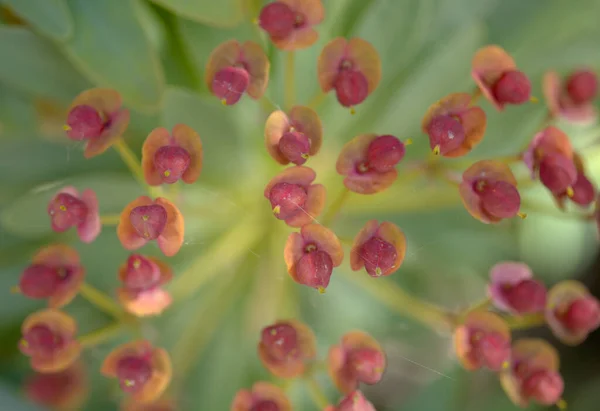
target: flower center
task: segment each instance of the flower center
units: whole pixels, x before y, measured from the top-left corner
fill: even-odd
[[[154,158],[154,164],[161,176],[163,183],[172,184],[178,181],[189,167],[191,160],[191,156],[184,148],[177,146],[162,146],[156,152]]]
[[[494,332],[484,332],[479,330],[475,330],[472,335],[471,340],[471,354],[474,360],[481,365],[485,366],[491,370],[497,371],[507,365],[510,354],[510,343],[505,337],[498,333]]]
[[[397,251],[393,245],[379,237],[371,237],[368,241],[363,244],[360,250],[360,256],[364,262],[366,270],[371,276],[376,277],[388,274],[394,267],[397,257]]]
[[[21,342],[21,346],[29,352],[33,354],[39,354],[45,356],[50,356],[64,344],[63,338],[52,330],[47,325],[41,324],[37,324],[32,327],[25,333],[22,341]]]
[[[595,97],[597,92],[598,86],[597,78],[594,72],[583,70],[574,73],[566,80],[566,91],[570,99],[576,104],[584,104],[592,101]]]
[[[378,137],[370,143],[367,152],[367,160],[370,167],[374,170],[381,173],[392,170],[403,159],[406,150],[404,144],[397,138],[391,135],[384,135]]]
[[[356,378],[362,382],[368,384],[375,384],[379,382],[385,369],[385,357],[381,351],[371,348],[362,348],[351,351],[349,355],[349,365]]]
[[[65,128],[68,137],[73,140],[79,141],[100,136],[106,124],[105,120],[96,109],[88,105],[77,105],[69,112]]]
[[[152,368],[149,362],[144,358],[136,356],[127,356],[118,361],[116,373],[122,390],[130,393],[139,391],[147,381],[149,381],[152,375]]]
[[[496,82],[492,87],[492,93],[497,101],[502,104],[521,104],[527,102],[531,96],[531,84],[529,79],[522,71],[512,70],[504,73]]]
[[[31,298],[41,299],[50,297],[54,294],[61,281],[58,270],[54,268],[41,264],[35,264],[26,268],[21,277],[19,286],[22,293]]]
[[[123,279],[124,286],[130,291],[139,292],[154,288],[160,284],[161,276],[160,270],[157,264],[141,255],[134,254],[129,257],[127,263],[127,270]]]
[[[530,279],[526,279],[512,286],[510,286],[502,290],[504,298],[508,301],[511,307],[519,313],[536,313],[544,310],[546,303],[546,289],[543,284],[538,281]]]
[[[212,83],[212,90],[215,96],[219,98],[226,105],[232,105],[238,102],[250,83],[250,77],[248,72],[244,68],[234,67],[226,67],[215,74]]]
[[[88,212],[88,207],[83,201],[67,193],[60,193],[49,203],[47,211],[51,219],[52,226],[55,231],[63,232],[74,226],[77,226],[85,222]]]
[[[570,189],[572,190],[571,186],[577,181],[577,170],[573,161],[564,155],[556,153],[545,154],[540,163],[539,170],[539,177],[541,182],[553,193],[558,195],[565,192]]]
[[[345,107],[351,107],[362,103],[368,95],[369,89],[369,85],[366,77],[359,71],[352,69],[346,69],[340,71],[337,76],[334,86],[339,103]]]
[[[323,293],[327,287],[329,283],[333,268],[333,263],[329,254],[320,250],[313,250],[303,255],[297,263],[296,268],[296,273],[297,279],[300,283],[316,289]]]
[[[284,361],[290,358],[294,358],[299,355],[298,344],[299,343],[296,330],[291,326],[287,324],[280,324],[265,328],[262,333],[262,342],[267,349],[270,356],[277,361]]]
[[[129,218],[132,225],[140,236],[147,240],[153,240],[159,237],[166,225],[167,219],[167,211],[163,206],[156,204],[136,207],[131,211]]]
[[[289,161],[297,165],[302,165],[307,161],[310,148],[310,141],[305,134],[295,131],[284,133],[278,144],[279,152]]]
[[[269,197],[275,217],[281,220],[285,220],[303,211],[307,197],[306,190],[301,186],[297,184],[285,183],[277,183],[270,191]]]
[[[299,27],[299,25],[303,24],[304,18],[302,15],[294,13],[294,11],[286,4],[279,2],[273,2],[262,8],[258,21],[260,27],[268,33],[272,37],[281,39],[290,36],[295,27]]]
[[[504,181],[493,181],[482,179],[473,182],[473,188],[478,194],[481,202],[481,206],[488,215],[497,218],[511,218],[517,215],[519,212],[521,201],[520,195],[516,187],[509,183]]]
[[[460,148],[465,139],[465,131],[463,126],[458,117],[449,115],[442,115],[433,117],[427,129],[430,141],[430,146],[434,153],[444,155]]]

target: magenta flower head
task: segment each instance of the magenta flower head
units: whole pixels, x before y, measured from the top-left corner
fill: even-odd
[[[210,55],[205,70],[205,82],[209,90],[225,105],[231,105],[236,104],[245,92],[253,99],[259,99],[264,93],[268,84],[270,64],[268,58],[259,44],[251,41],[240,43],[236,40],[230,40],[218,46]]]
[[[289,227],[301,227],[315,220],[321,213],[325,205],[326,191],[324,186],[320,184],[312,184],[316,177],[315,171],[310,168],[302,166],[296,166],[285,169],[269,181],[264,190],[264,197],[269,200],[273,213],[276,218],[284,221]]]
[[[280,164],[285,165],[292,163],[296,165],[304,165],[310,156],[315,156],[321,148],[323,136],[323,131],[321,122],[316,112],[308,107],[300,106],[295,106],[290,110],[288,114],[280,110],[273,112],[267,119],[265,126],[265,144],[268,152],[274,160]]]
[[[75,320],[67,314],[55,309],[47,309],[30,314],[22,324],[22,338],[19,344],[20,351],[30,358],[31,368],[41,373],[53,373],[62,371],[69,367],[79,358],[82,348],[76,339],[77,327]]]
[[[502,162],[491,160],[483,160],[475,163],[464,171],[459,188],[460,197],[466,209],[473,217],[486,224],[499,222],[505,219],[517,216],[524,218],[525,215],[520,213],[521,199],[517,186],[517,181],[509,167]]]
[[[45,246],[33,256],[31,264],[22,273],[19,284],[19,291],[27,297],[35,299],[47,299],[49,308],[59,308],[71,302],[77,294],[83,283],[85,275],[85,269],[81,264],[78,252],[69,246],[61,244]]]
[[[323,411],[376,411],[374,407],[364,396],[361,391],[355,390],[342,398],[336,406],[329,406]]]
[[[343,336],[340,343],[331,347],[328,354],[328,371],[331,378],[338,390],[346,395],[358,389],[359,383],[371,385],[378,383],[381,379],[386,368],[386,359],[384,351],[379,344],[373,337],[366,333],[361,331],[352,331]]]
[[[159,197],[154,201],[146,196],[140,196],[125,207],[120,216],[120,221],[117,227],[117,236],[126,250],[137,250],[149,241],[156,240],[161,251],[168,257],[176,255],[183,244],[184,236],[184,223],[183,216],[175,205],[166,199]]]
[[[490,312],[482,312],[476,311],[470,313],[464,321],[464,323],[456,328],[454,334],[454,346],[457,357],[463,367],[468,370],[473,371],[484,367],[493,371],[499,371],[509,365],[511,336],[508,324],[499,316]]]
[[[307,361],[313,360],[316,355],[316,339],[314,334],[308,326],[296,320],[280,320],[273,324],[262,329],[260,341],[258,345],[258,355],[263,365],[274,375],[280,378],[293,378],[301,376],[305,372]]]
[[[543,89],[548,109],[551,115],[573,123],[584,124],[590,124],[594,122],[597,117],[597,110],[593,104],[598,88],[597,76],[594,72],[587,70],[580,70],[573,73],[563,82],[559,74],[553,71],[547,72],[543,79]]]
[[[160,399],[151,403],[138,403],[133,399],[129,398],[122,402],[122,411],[177,411],[178,409],[173,401],[169,399]]]
[[[56,232],[63,232],[68,230],[73,227],[76,227],[78,236],[82,242],[89,243],[94,241],[101,231],[101,225],[98,206],[98,200],[96,194],[90,189],[85,190],[80,194],[73,186],[67,186],[60,190],[52,200],[48,203],[47,212],[50,217],[52,229]]]
[[[86,145],[84,156],[90,158],[103,153],[122,136],[129,124],[130,114],[127,109],[122,108],[122,100],[120,94],[113,89],[95,88],[83,92],[75,98],[70,108],[65,127],[68,138],[78,141],[86,140]]]
[[[350,258],[350,264],[353,271],[358,271],[364,267],[369,275],[373,277],[387,276],[392,274],[400,268],[406,254],[406,237],[399,227],[389,222],[383,222],[380,224],[375,220],[370,220],[355,237],[352,248]]]
[[[542,183],[556,196],[565,192],[570,196],[574,195],[572,186],[577,181],[577,168],[574,161],[574,153],[568,136],[558,128],[550,126],[537,133],[523,154],[523,160],[525,164],[530,170],[532,178],[539,178]]]
[[[478,50],[473,58],[471,75],[483,95],[495,106],[497,110],[502,111],[507,104],[516,105],[525,103],[531,99],[531,84],[529,79],[523,72],[519,71],[512,57],[502,48],[496,45],[488,45]]]
[[[146,139],[142,148],[142,166],[146,182],[153,187],[162,184],[172,184],[180,180],[187,184],[192,184],[199,178],[202,169],[203,155],[203,147],[199,135],[191,128],[183,124],[176,124],[171,133],[166,129],[161,127],[153,130]]]
[[[573,161],[577,172],[577,176],[575,181],[570,188],[571,191],[566,190],[561,193],[554,195],[558,207],[564,210],[566,201],[569,200],[578,206],[583,207],[588,207],[593,203],[596,196],[596,188],[592,182],[587,177],[584,163],[580,155],[574,152],[573,155]]]
[[[378,86],[382,77],[381,60],[378,52],[370,43],[360,38],[347,39],[339,37],[328,42],[319,55],[317,69],[319,82],[322,90],[325,94],[335,89],[337,100],[342,106],[352,108],[362,103]]]
[[[325,12],[322,0],[277,0],[266,5],[262,8],[258,20],[258,24],[269,36],[274,45],[278,48],[284,50],[294,50],[307,48],[314,44],[318,39],[318,32],[313,28],[322,22],[325,16]]]
[[[340,241],[332,231],[319,224],[308,224],[301,227],[300,233],[291,233],[287,240],[284,251],[284,258],[288,272],[292,278],[296,282],[318,290],[323,294],[329,283],[333,268],[339,266],[342,262],[344,253]]]
[[[154,257],[147,257],[137,254],[132,254],[128,259],[119,269],[119,278],[122,283],[122,287],[117,290],[117,295],[121,303],[128,312],[140,317],[160,314],[171,304],[172,300],[170,294],[162,288],[166,284],[172,279],[173,274],[171,269],[168,265]]]
[[[27,397],[35,403],[52,409],[61,410],[80,410],[88,396],[89,390],[89,383],[86,371],[81,361],[77,361],[67,368],[59,372],[53,373],[37,373],[28,379],[25,383],[24,389]]]
[[[506,393],[513,403],[526,409],[532,401],[545,406],[556,405],[560,406],[563,402],[561,398],[564,387],[563,379],[558,372],[559,366],[559,357],[556,349],[542,339],[522,339],[513,343],[510,366],[500,374],[500,382]]]
[[[490,282],[488,286],[488,294],[494,306],[500,310],[518,315],[523,314],[529,314],[543,312],[546,305],[547,295],[546,288],[543,283],[533,278],[533,274],[530,268],[526,264],[518,262],[504,262],[494,265],[490,271]]]
[[[577,281],[571,280],[567,280],[558,283],[550,289],[545,313],[546,321],[556,337],[566,344],[574,346],[579,344],[585,340],[589,334],[600,326],[600,301],[589,293],[588,289],[584,285]]]
[[[164,349],[154,347],[147,341],[141,340],[124,344],[114,349],[104,360],[101,367],[101,373],[106,377],[118,379],[121,389],[139,403],[151,403],[160,397],[169,385],[172,377],[172,367],[170,357]]]
[[[429,136],[430,146],[434,154],[452,158],[463,156],[467,154],[482,141],[486,130],[487,120],[485,112],[480,107],[470,106],[471,95],[467,93],[454,93],[443,98],[429,107],[422,121],[422,130]]]
[[[286,394],[282,389],[275,385],[267,382],[260,381],[255,383],[250,390],[246,389],[239,390],[236,394],[231,404],[230,411],[292,411],[292,406]]]
[[[344,185],[350,190],[359,194],[374,194],[389,188],[397,178],[398,173],[395,167],[403,158],[405,154],[405,144],[394,136],[388,135],[364,134],[354,138],[343,147],[339,155],[336,165],[337,172],[344,177]]]

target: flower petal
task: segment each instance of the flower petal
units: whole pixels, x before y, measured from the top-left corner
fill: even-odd
[[[498,110],[502,110],[503,106],[498,104],[491,91],[491,87],[501,76],[505,72],[516,68],[516,65],[512,57],[502,48],[496,45],[488,45],[478,50],[473,57],[471,74],[473,79],[483,94]]]
[[[171,281],[173,277],[173,272],[170,266],[166,263],[155,257],[149,256],[148,255],[147,259],[154,263],[159,267],[161,280],[160,282],[162,286],[163,285]]]
[[[556,284],[548,291],[547,300],[547,304],[545,312],[545,318],[548,325],[557,338],[565,344],[572,346],[578,345],[587,338],[588,332],[584,331],[579,333],[575,333],[565,328],[556,316],[555,311],[560,306],[565,305],[579,298],[589,296],[589,291],[580,281],[570,280],[565,280]]]
[[[396,259],[393,265],[393,270],[386,272],[387,276],[399,269],[402,264],[406,254],[406,236],[398,226],[390,222],[382,222],[377,232],[377,235],[387,242],[393,245],[397,254]]]
[[[169,131],[165,128],[159,127],[152,130],[145,140],[142,149],[142,167],[146,183],[152,186],[158,186],[162,184],[162,180],[155,166],[154,161],[155,154],[161,147],[170,145],[172,141]]]
[[[359,251],[363,244],[375,235],[379,227],[379,224],[377,220],[369,220],[365,225],[358,233],[355,237],[352,246],[350,256],[350,266],[353,271],[358,271],[364,267],[364,261],[360,256]]]
[[[32,258],[32,262],[35,264],[41,264],[53,267],[74,266],[80,266],[80,258],[78,252],[73,248],[67,245],[61,244],[54,244],[41,248]]]
[[[320,215],[324,208],[326,200],[326,190],[324,186],[320,184],[315,184],[308,187],[307,192],[307,198],[303,212],[297,214],[286,220],[286,224],[292,227],[301,227],[316,220],[316,218]]]
[[[465,137],[460,147],[445,154],[445,157],[455,158],[458,157],[463,156],[468,153],[480,143],[484,137],[487,124],[487,118],[484,110],[479,107],[471,107],[458,116],[462,125],[463,125],[465,133]]]
[[[238,62],[241,55],[241,44],[236,40],[230,40],[221,44],[214,49],[209,56],[205,69],[205,82],[208,90],[212,90],[212,82],[217,72],[227,67],[233,66]]]
[[[382,74],[381,60],[378,51],[373,47],[371,43],[360,38],[353,38],[348,41],[346,48],[347,58],[351,60],[355,69],[359,70],[366,78],[368,83],[368,92],[370,94],[376,89],[380,82]]]
[[[84,202],[87,207],[88,211],[85,221],[80,225],[77,228],[78,235],[81,241],[85,243],[90,243],[94,241],[101,232],[101,224],[99,212],[98,200],[94,191],[90,189],[87,189],[82,192],[80,199]]]
[[[88,105],[107,116],[118,111],[122,105],[122,99],[120,95],[116,90],[105,88],[93,88],[80,93],[73,101],[69,109],[70,110],[79,105]]]
[[[253,399],[253,393],[249,390],[243,389],[238,391],[237,392],[233,399],[230,409],[232,411],[248,411],[252,408],[254,400]]]
[[[490,282],[488,286],[488,294],[495,306],[499,309],[508,312],[512,312],[510,304],[504,299],[503,288],[508,285],[515,285],[522,281],[533,277],[533,273],[528,265],[520,262],[507,261],[494,265],[490,271]]]
[[[278,147],[279,142],[284,133],[288,131],[291,125],[290,121],[286,113],[280,110],[278,110],[271,113],[267,119],[265,125],[265,145],[268,152],[274,160],[283,165],[286,165],[290,163],[281,153]]]
[[[47,326],[55,332],[60,334],[65,337],[71,338],[75,336],[77,332],[77,325],[75,319],[63,312],[58,310],[49,308],[50,309],[41,310],[33,313],[26,317],[21,327],[23,334],[36,325],[43,324]]]
[[[347,40],[342,37],[337,37],[326,44],[322,50],[318,58],[317,71],[319,83],[322,91],[326,93],[333,89],[339,72],[339,67],[346,54]]]
[[[296,330],[298,339],[298,344],[302,353],[303,358],[311,360],[315,358],[317,354],[316,343],[316,338],[314,332],[305,324],[299,321],[294,319],[290,319],[283,322],[292,326]]]
[[[187,151],[190,156],[190,163],[187,169],[182,176],[182,179],[185,183],[190,184],[194,183],[200,175],[203,163],[203,147],[199,134],[190,127],[184,124],[178,124],[173,127],[172,136],[176,143]]]
[[[365,161],[370,143],[378,137],[377,134],[370,133],[368,134],[363,134],[355,137],[343,146],[336,163],[336,169],[339,174],[345,176],[356,174],[356,166],[361,162]]]
[[[103,153],[115,143],[125,132],[130,122],[130,112],[126,108],[118,111],[111,116],[110,125],[103,131],[101,135],[95,138],[88,140],[86,148],[83,156],[88,159]]]
[[[491,160],[481,160],[473,164],[466,170],[464,172],[462,177],[464,181],[472,182],[480,178],[484,178],[491,181],[502,181],[510,183],[512,185],[517,186],[517,181],[511,169],[506,164],[499,161]]]
[[[472,363],[470,356],[471,345],[470,340],[471,330],[476,329],[485,332],[496,332],[509,341],[511,336],[509,327],[501,317],[491,312],[479,311],[475,311],[468,314],[463,324],[456,328],[453,336],[453,340],[455,352],[459,361],[464,368],[468,370],[474,370],[478,368],[476,364]]]
[[[31,366],[33,369],[41,373],[56,373],[64,370],[74,363],[80,356],[82,349],[81,345],[76,341],[70,341],[67,345],[50,357],[33,355],[30,360]]]
[[[290,167],[284,170],[271,179],[265,188],[264,193],[265,197],[268,198],[271,190],[276,184],[285,182],[286,183],[299,185],[307,189],[310,184],[315,180],[316,174],[313,169],[303,166],[293,166],[295,167]]]
[[[247,89],[247,94],[254,99],[258,99],[262,97],[268,85],[270,66],[270,62],[263,49],[258,43],[251,41],[246,41],[241,46],[241,55],[240,59],[246,64],[246,67],[250,76],[250,82]]]
[[[311,243],[315,244],[319,250],[326,252],[332,258],[333,267],[338,267],[342,262],[344,254],[342,246],[338,238],[335,233],[322,225],[313,223],[306,225],[301,228],[301,234],[304,241],[304,245]]]
[[[152,375],[149,381],[144,384],[142,389],[131,396],[139,402],[153,402],[162,395],[168,386],[172,378],[172,365],[169,355],[166,350],[159,348],[155,348],[152,353]]]
[[[317,154],[321,148],[323,136],[323,130],[321,121],[317,113],[309,107],[301,106],[294,106],[289,113],[289,118],[293,127],[298,131],[306,135],[310,142],[310,149],[309,153],[312,157]]]
[[[112,350],[104,360],[101,366],[100,372],[107,377],[116,377],[117,367],[119,361],[126,356],[143,356],[152,353],[153,349],[152,345],[147,340],[138,340],[136,341],[132,341],[121,345]]]
[[[537,162],[542,155],[550,153],[555,153],[562,154],[568,158],[572,158],[573,154],[572,146],[569,137],[561,130],[553,126],[549,126],[536,134],[523,154],[523,161],[528,168],[530,169],[532,178],[535,178],[536,172],[536,166]]]
[[[398,174],[397,169],[393,169],[384,173],[369,172],[362,175],[358,174],[347,176],[344,180],[344,186],[355,193],[368,195],[369,194],[375,194],[388,188],[396,181]]]
[[[294,30],[290,36],[283,38],[276,38],[270,37],[274,45],[281,50],[290,51],[308,48],[318,41],[318,32],[310,27],[299,29]]]
[[[303,15],[308,25],[312,26],[318,24],[322,22],[325,16],[325,10],[323,5],[322,0],[277,0],[280,2],[287,5],[294,11]]]
[[[252,388],[252,393],[257,397],[264,400],[270,400],[276,403],[279,411],[292,411],[292,406],[284,391],[276,385],[269,383],[260,381],[255,383]]]
[[[561,91],[562,86],[560,76],[555,71],[550,71],[545,73],[542,81],[542,89],[549,112],[550,112],[554,118],[560,114],[560,104],[559,99]]]
[[[161,314],[172,302],[172,298],[168,292],[160,288],[156,288],[135,294],[130,293],[125,289],[121,288],[117,290],[117,296],[120,302],[127,311],[139,317],[154,316]]]
[[[154,203],[151,198],[146,196],[140,196],[125,207],[121,213],[119,223],[117,227],[117,235],[124,248],[128,250],[134,250],[139,248],[146,244],[147,240],[140,236],[130,221],[129,217],[132,210],[137,207],[150,205]]]
[[[164,207],[167,212],[167,221],[164,230],[157,239],[158,246],[165,255],[169,257],[173,256],[178,253],[184,241],[184,221],[183,216],[177,207],[167,199],[159,197],[155,201],[155,203]]]
[[[303,237],[300,233],[293,232],[289,235],[284,248],[284,260],[286,264],[288,272],[296,282],[298,282],[296,276],[296,264],[304,254],[304,250],[305,244]]]
[[[75,270],[72,272],[67,281],[63,281],[52,296],[48,300],[48,306],[51,308],[59,308],[66,305],[72,301],[79,292],[82,285],[85,279],[85,269],[80,266],[74,266]]]

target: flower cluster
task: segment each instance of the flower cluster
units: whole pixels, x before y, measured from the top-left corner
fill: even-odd
[[[557,283],[549,291],[534,275],[531,269],[524,263],[508,261],[499,263],[490,269],[490,279],[488,287],[489,304],[478,306],[464,314],[454,332],[454,344],[457,357],[465,369],[472,371],[485,368],[498,373],[502,386],[511,400],[518,406],[527,407],[532,401],[542,405],[556,405],[562,408],[566,405],[562,398],[564,383],[559,371],[559,357],[555,348],[543,339],[527,338],[511,341],[510,321],[517,324],[522,323],[546,324],[560,341],[569,345],[576,345],[584,341],[590,332],[600,327],[600,301],[591,295],[584,285],[576,281],[568,280]],[[490,306],[494,311],[482,309]]]
[[[600,225],[600,196],[566,133],[551,123],[556,119],[585,123],[595,120],[596,74],[581,68],[563,81],[555,72],[548,72],[543,85],[549,115],[525,149],[510,158],[491,158],[473,162],[459,175],[441,159],[451,162],[470,153],[483,141],[487,126],[486,111],[476,103],[484,96],[499,113],[511,106],[533,102],[531,81],[505,49],[491,44],[475,52],[470,69],[476,91],[443,95],[425,111],[420,125],[433,155],[416,165],[423,175],[451,184],[457,190],[467,212],[482,223],[495,224],[516,217],[525,218],[517,175],[510,166],[525,166],[532,180],[541,182],[563,212],[569,202],[586,210],[596,201],[596,211],[583,217]],[[391,188],[402,172],[400,165],[412,140],[389,134],[365,133],[348,138],[334,164],[344,189],[321,219],[328,199],[326,188],[311,165],[311,158],[320,155],[324,137],[322,120],[313,107],[291,103],[268,114],[264,127],[264,147],[272,161],[283,168],[265,182],[264,195],[275,222],[291,228],[281,255],[292,281],[325,294],[335,269],[347,259],[351,269],[377,283],[400,270],[407,252],[407,238],[400,226],[388,221],[367,220],[344,251],[344,243],[330,226],[350,195],[371,196]],[[186,124],[152,130],[143,143],[140,161],[123,139],[131,117],[117,90],[95,87],[74,98],[63,127],[67,138],[85,145],[84,156],[89,159],[115,148],[150,195],[132,198],[119,215],[116,233],[119,243],[131,253],[114,274],[120,285],[115,288],[116,299],[107,302],[119,323],[159,315],[169,308],[173,299],[165,287],[175,275],[167,259],[178,254],[184,243],[185,224],[180,202],[166,187],[194,184],[202,175],[204,154],[201,136]],[[543,340],[511,340],[511,322],[539,324],[541,319],[564,344],[579,345],[600,323],[600,303],[577,281],[564,281],[547,290],[525,264],[507,261],[492,268],[488,292],[493,311],[476,308],[456,315],[452,325],[457,358],[468,371],[486,368],[497,373],[509,397],[520,407],[534,401],[544,405],[562,404],[563,383],[556,350]],[[78,333],[76,321],[62,310],[78,293],[99,295],[85,281],[85,264],[71,245],[51,244],[38,251],[22,274],[17,289],[27,298],[47,300],[48,308],[32,314],[24,320],[19,347],[38,374],[27,385],[30,397],[50,406],[71,406],[83,402],[87,384],[79,357],[89,341]],[[308,326],[296,319],[280,320],[262,330],[258,347],[259,360],[275,378],[306,381],[320,408],[329,411],[374,411],[374,406],[360,393],[360,384],[375,384],[382,379],[387,359],[378,341],[361,330],[347,333],[330,349],[324,364],[332,381],[343,397],[335,406],[325,400],[314,377],[319,369],[315,336]],[[116,379],[125,396],[124,411],[176,410],[167,390],[174,372],[169,353],[144,338],[119,345],[102,361],[101,374]],[[351,114],[377,90],[382,76],[381,57],[366,39],[337,37],[325,44],[315,63],[321,94],[335,92],[336,101]],[[261,101],[269,85],[270,61],[262,46],[254,41],[233,38],[217,46],[209,56],[203,75],[208,90],[227,110],[246,96]],[[279,51],[292,59],[294,51],[314,46],[319,35],[316,29],[326,16],[322,0],[276,0],[263,7],[255,22]],[[57,191],[46,207],[50,226],[56,233],[75,229],[81,242],[91,243],[99,236],[103,225],[99,206],[102,202],[91,189],[66,186]],[[291,411],[292,405],[282,387],[262,380],[236,394],[230,409],[234,411]],[[165,256],[164,260],[137,252],[153,241]]]

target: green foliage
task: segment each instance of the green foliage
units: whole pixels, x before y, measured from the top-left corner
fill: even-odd
[[[75,95],[90,87],[117,88],[133,115],[126,139],[139,157],[142,141],[153,128],[185,123],[200,133],[204,150],[203,172],[197,184],[182,187],[181,209],[186,220],[185,244],[177,256],[166,259],[153,243],[139,251],[160,257],[173,267],[179,292],[188,285],[182,275],[203,285],[158,318],[144,319],[115,339],[101,344],[83,354],[93,386],[85,411],[115,410],[122,397],[115,383],[99,375],[100,362],[115,345],[141,336],[168,349],[176,364],[185,365],[185,375],[176,374],[172,392],[181,402],[181,410],[227,410],[237,389],[271,378],[255,357],[259,330],[280,317],[299,316],[316,331],[320,357],[347,331],[360,328],[374,335],[387,348],[391,367],[381,385],[365,391],[383,410],[434,411],[514,410],[494,377],[476,377],[457,367],[450,337],[428,329],[404,313],[397,313],[356,281],[347,261],[335,271],[325,296],[291,282],[282,259],[282,246],[291,230],[273,219],[262,191],[270,178],[282,169],[264,151],[264,121],[273,104],[277,109],[284,103],[285,57],[251,21],[266,1],[218,0],[0,0],[0,5],[11,8],[27,25],[0,23],[0,289],[4,292],[0,307],[0,405],[10,411],[37,411],[20,395],[20,385],[32,371],[15,347],[21,321],[44,304],[8,293],[33,254],[46,243],[65,242],[77,249],[87,270],[86,281],[114,299],[118,268],[130,253],[120,245],[113,226],[105,227],[94,244],[81,244],[73,232],[53,234],[45,206],[59,188],[67,185],[95,190],[100,200],[101,215],[118,214],[125,205],[145,192],[112,150],[88,161],[82,157],[82,145],[55,133]],[[330,205],[342,185],[334,166],[340,146],[362,132],[389,133],[414,140],[405,161],[421,159],[430,151],[421,130],[421,119],[428,106],[449,92],[471,91],[470,63],[473,53],[484,44],[500,44],[513,54],[519,66],[533,78],[534,94],[541,100],[541,77],[550,68],[565,72],[580,64],[600,68],[599,1],[583,0],[576,6],[562,0],[324,0],[327,18],[318,28],[321,37],[313,47],[295,53],[296,103],[306,104],[319,94],[315,64],[323,46],[336,36],[361,37],[374,44],[382,56],[383,76],[380,86],[352,116],[329,95],[317,110],[324,125],[324,150],[307,164],[318,172],[318,182],[327,185]],[[341,238],[352,238],[369,218],[396,222],[408,236],[408,252],[403,268],[388,280],[412,295],[450,309],[460,309],[484,298],[489,267],[501,260],[524,260],[548,284],[579,275],[597,254],[593,226],[552,213],[532,213],[527,221],[513,221],[492,228],[467,215],[454,188],[421,179],[377,195],[351,197],[332,227]],[[203,76],[210,52],[221,43],[231,39],[259,41],[272,61],[268,92],[261,103],[244,96],[238,105],[224,108],[208,90]],[[516,106],[498,114],[488,103],[481,103],[488,116],[488,129],[481,145],[466,157],[467,161],[513,154],[529,141],[545,115],[545,104]],[[113,320],[79,296],[65,310],[76,317],[84,333],[110,324]],[[599,398],[593,384],[581,388],[567,384],[568,397],[576,398],[570,410],[591,411]],[[597,142],[598,126],[565,128],[579,150]],[[298,410],[314,410],[301,381],[289,390]],[[523,188],[523,198],[542,207],[553,207],[546,190]],[[592,178],[600,182],[600,158],[597,152],[585,156]],[[324,377],[325,394],[333,404],[340,396]],[[57,118],[48,118],[39,107],[42,102],[55,109]],[[257,235],[234,231],[239,226],[256,228]],[[520,180],[527,180],[523,166],[514,167]],[[219,249],[218,262],[206,255]]]

